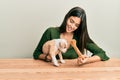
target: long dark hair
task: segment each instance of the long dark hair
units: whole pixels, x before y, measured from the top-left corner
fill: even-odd
[[[86,20],[87,22],[86,18],[86,14],[84,10],[82,8],[78,7],[75,7],[73,8],[66,14],[64,19],[61,25],[60,26],[60,33],[62,33],[66,32],[66,23],[69,17],[73,16],[81,18],[81,22],[77,30],[74,31],[74,35],[76,35],[79,41],[78,42],[78,47],[80,51],[84,54],[85,50],[83,49],[85,49],[88,42],[94,43],[93,42],[90,38],[88,34],[87,28],[87,24]]]

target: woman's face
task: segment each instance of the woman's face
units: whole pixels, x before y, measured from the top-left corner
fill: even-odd
[[[72,16],[68,18],[66,26],[66,32],[70,33],[73,32],[79,27],[81,20],[79,17]]]

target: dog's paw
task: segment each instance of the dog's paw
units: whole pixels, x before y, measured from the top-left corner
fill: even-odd
[[[65,63],[65,61],[64,60],[60,60],[61,63]]]
[[[59,67],[57,66],[61,66],[57,63],[54,63],[54,66]]]

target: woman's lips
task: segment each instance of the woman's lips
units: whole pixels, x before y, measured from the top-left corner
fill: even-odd
[[[67,26],[68,31],[72,31],[72,28],[68,26],[68,28]]]

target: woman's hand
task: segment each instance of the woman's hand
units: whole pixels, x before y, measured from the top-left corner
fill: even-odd
[[[86,63],[88,61],[88,57],[85,55],[83,55],[83,58],[79,57],[78,56],[77,62],[79,65],[82,64]]]
[[[78,57],[77,61],[78,65],[81,65],[86,63],[90,63],[94,62],[101,61],[101,58],[99,56],[95,55],[91,57],[87,57],[86,55],[83,55],[83,58],[79,57]]]

